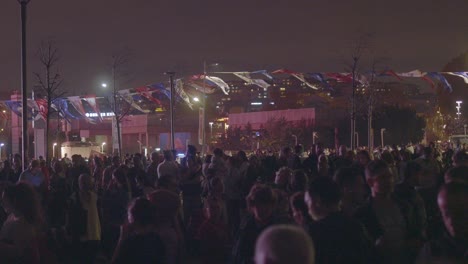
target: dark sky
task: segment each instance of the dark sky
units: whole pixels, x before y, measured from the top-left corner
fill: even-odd
[[[253,70],[265,68],[272,70],[283,67],[299,71],[342,71],[344,67],[339,54],[344,53],[356,37],[364,32],[375,32],[371,47],[376,57],[388,57],[387,65],[397,71],[413,70],[434,71],[440,70],[449,60],[468,49],[468,0],[395,0],[391,1],[373,0],[350,1],[342,0],[317,1],[209,0],[163,1],[137,0],[31,0],[28,6],[28,60],[30,73],[40,70],[34,52],[41,41],[53,37],[61,51],[60,70],[70,93],[91,92],[98,89],[101,82],[109,79],[109,63],[112,52],[126,46],[133,51],[131,69],[135,78],[128,86],[157,82],[166,79],[162,72],[172,69],[184,73],[202,72],[203,60],[220,62],[225,70]],[[20,88],[20,28],[19,5],[16,0],[2,0],[0,7],[0,92]],[[30,74],[29,83],[34,84],[34,77]]]

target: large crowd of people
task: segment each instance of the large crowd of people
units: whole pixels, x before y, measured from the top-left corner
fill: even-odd
[[[341,146],[335,150],[324,150],[320,143],[305,151],[302,146],[286,147],[278,153],[259,150],[249,154],[241,150],[230,156],[219,148],[202,157],[190,144],[183,158],[177,159],[173,151],[154,152],[148,158],[139,153],[110,157],[104,155],[84,158],[77,154],[53,160],[49,164],[41,157],[31,160],[26,170],[22,171],[21,156],[16,154],[3,161],[0,173],[1,206],[0,211],[0,263],[208,263],[256,264],[280,263],[468,263],[468,155],[464,148],[441,148],[434,145],[392,146],[370,152],[364,149],[353,151]]]

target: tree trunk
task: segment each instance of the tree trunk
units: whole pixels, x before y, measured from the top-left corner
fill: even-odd
[[[120,125],[121,121],[119,117],[116,116],[117,135],[118,139],[118,153],[119,151],[118,156],[121,157],[122,157],[122,150],[121,133],[121,129]]]
[[[369,105],[368,116],[368,147],[370,152],[373,151],[373,143],[372,126],[372,111],[373,113],[372,105]]]

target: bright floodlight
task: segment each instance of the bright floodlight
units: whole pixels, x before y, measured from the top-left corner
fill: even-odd
[[[0,143],[0,147],[3,147],[4,145],[4,143]]]
[[[107,88],[107,84],[106,83],[102,83],[101,85],[103,88]]]
[[[194,97],[193,99],[195,102],[199,102],[199,98],[198,97]]]
[[[53,143],[54,148],[56,145],[57,147],[57,143]]]
[[[462,104],[462,101],[460,100],[455,102],[458,104]]]
[[[103,142],[102,145],[106,145],[106,142]]]

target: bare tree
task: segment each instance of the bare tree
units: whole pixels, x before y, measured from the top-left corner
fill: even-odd
[[[49,132],[51,115],[55,113],[59,116],[59,112],[52,107],[53,103],[55,103],[58,98],[64,96],[65,92],[61,91],[62,79],[57,68],[57,64],[60,59],[59,51],[55,44],[52,40],[51,40],[41,42],[41,43],[37,51],[37,55],[41,66],[43,70],[42,74],[38,73],[34,73],[38,83],[38,86],[42,92],[46,100],[46,123],[45,127],[46,141],[46,159],[49,164],[50,160],[50,156],[49,154],[51,149],[50,140],[51,136]]]
[[[350,48],[351,61],[349,61],[349,55],[344,57],[348,59],[344,61],[346,68],[346,70],[351,72],[352,76],[352,87],[351,110],[351,130],[350,128],[351,148],[354,150],[356,146],[355,138],[356,126],[356,89],[359,83],[359,78],[361,69],[362,59],[365,51],[369,48],[370,40],[373,34],[367,33],[365,34],[361,34],[358,39],[353,42]]]
[[[131,106],[122,98],[118,92],[120,85],[128,83],[131,79],[131,75],[129,71],[129,66],[130,60],[132,53],[127,47],[123,49],[115,52],[112,56],[111,66],[112,76],[112,94],[111,98],[108,98],[112,111],[114,115],[115,124],[117,132],[118,150],[118,155],[121,156],[122,154],[122,145],[121,124],[124,118],[129,114],[131,110]]]

